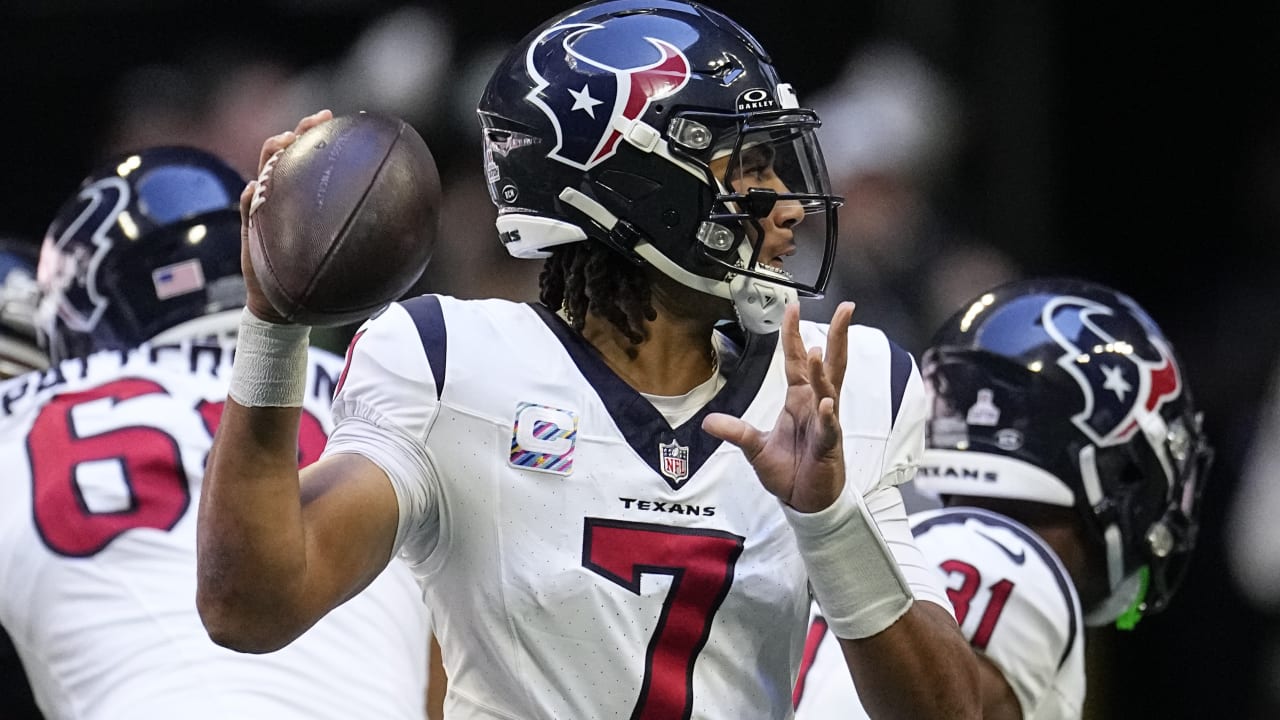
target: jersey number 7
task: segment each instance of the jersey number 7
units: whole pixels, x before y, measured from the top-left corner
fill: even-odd
[[[583,566],[639,595],[642,574],[661,574],[671,576],[671,585],[645,656],[645,675],[631,720],[654,720],[691,717],[693,705],[693,669],[697,656],[709,638],[712,620],[727,595],[734,578],[734,568],[744,546],[744,538],[726,532],[592,518],[585,519]]]

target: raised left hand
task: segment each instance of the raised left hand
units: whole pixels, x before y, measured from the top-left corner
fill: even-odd
[[[793,303],[786,308],[781,332],[788,388],[784,407],[771,431],[761,431],[739,418],[719,413],[709,414],[701,426],[708,433],[740,448],[767,490],[799,512],[813,513],[826,508],[838,497],[844,486],[845,472],[838,404],[847,361],[849,325],[854,306],[850,301],[839,304],[831,321],[825,354],[820,348],[805,348],[799,332],[799,306]]]

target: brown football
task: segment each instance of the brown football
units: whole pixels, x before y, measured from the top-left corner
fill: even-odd
[[[402,295],[418,280],[430,258],[438,226],[441,186],[436,164],[425,142],[410,124],[398,118],[376,113],[362,112],[336,117],[309,130],[265,165],[249,215],[250,255],[256,277],[270,303],[287,321],[318,326],[340,325],[363,320]]]

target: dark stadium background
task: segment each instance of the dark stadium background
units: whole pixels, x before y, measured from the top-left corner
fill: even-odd
[[[911,42],[957,82],[974,117],[952,206],[972,228],[1034,272],[1078,274],[1125,289],[1149,309],[1182,352],[1220,455],[1206,502],[1202,550],[1173,609],[1124,636],[1095,636],[1093,718],[1163,718],[1247,717],[1258,708],[1253,694],[1267,623],[1244,604],[1230,582],[1221,544],[1222,524],[1270,369],[1280,355],[1280,249],[1280,6],[1240,8],[1121,3],[1052,3],[1036,0],[891,2],[757,2],[714,2],[758,35],[803,96],[833,79],[850,52],[873,36],[896,36]],[[215,39],[302,66],[323,62],[347,46],[366,21],[395,5],[379,0],[261,0],[257,3],[7,0],[0,13],[0,235],[38,239],[62,198],[93,163],[111,102],[112,81],[127,69],[148,62],[179,62]],[[430,4],[451,21],[458,50],[493,40],[512,41],[563,5],[540,0]],[[445,168],[479,160],[478,147],[426,136]]]

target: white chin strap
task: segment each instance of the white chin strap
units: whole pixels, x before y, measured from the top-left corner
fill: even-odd
[[[799,301],[794,289],[742,274],[732,274],[728,281],[717,281],[689,272],[672,261],[648,242],[640,242],[633,248],[635,252],[660,271],[685,286],[715,296],[730,300],[744,329],[754,334],[768,334],[780,330],[786,304]],[[750,250],[745,243],[740,247],[740,254],[745,254],[744,264],[750,260]]]
[[[798,302],[798,295],[793,288],[773,283],[746,275],[734,274],[729,282],[731,298],[740,321],[747,331],[757,334],[766,334],[776,332],[780,330],[786,304]]]
[[[1100,627],[1113,623],[1123,614],[1138,601],[1142,588],[1141,572],[1134,572],[1122,580],[1101,603],[1084,616],[1085,624],[1090,627]]]
[[[795,289],[745,275],[733,274],[728,281],[717,281],[690,272],[677,264],[648,242],[640,242],[632,249],[643,259],[664,274],[689,288],[714,296],[731,300],[739,319],[745,330],[755,334],[767,334],[780,330],[785,305],[799,301]],[[571,227],[576,233],[566,230],[554,233],[561,238],[574,238],[557,243],[585,239],[585,234],[574,225],[560,221],[528,216],[511,215],[499,219],[509,230],[518,228],[522,242],[529,242],[535,233],[548,240],[547,227],[551,225]],[[612,231],[619,219],[593,199],[572,188],[566,188],[558,195],[562,201],[587,215],[607,231]],[[739,245],[739,256],[744,266],[751,261],[751,247],[745,242]]]

